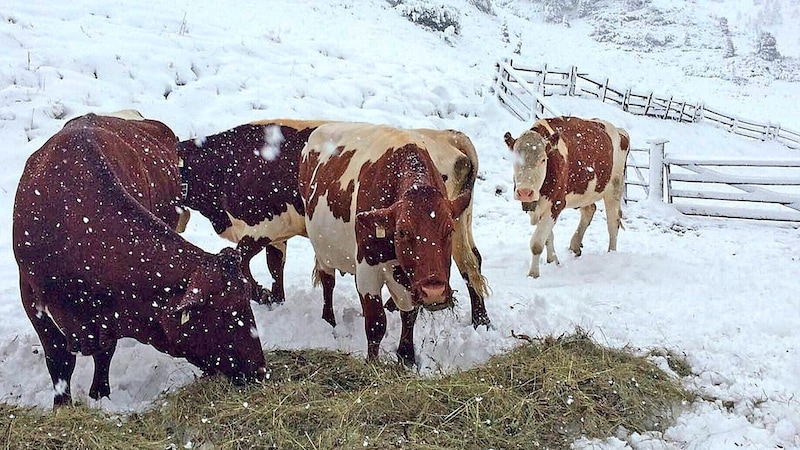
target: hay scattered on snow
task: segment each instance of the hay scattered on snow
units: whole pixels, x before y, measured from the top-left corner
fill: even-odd
[[[422,378],[390,362],[370,364],[349,355],[325,350],[277,351],[267,354],[269,378],[264,384],[239,388],[220,378],[205,378],[165,397],[151,412],[122,418],[81,407],[60,410],[55,414],[0,404],[0,435],[10,448],[125,448],[160,449],[171,448],[218,449],[251,448],[501,448],[505,449],[564,448],[579,437],[603,438],[615,435],[622,427],[629,432],[661,431],[671,424],[678,407],[692,399],[679,383],[645,358],[597,345],[586,333],[580,330],[570,335],[531,340],[511,351],[497,356],[477,368],[437,378]]]

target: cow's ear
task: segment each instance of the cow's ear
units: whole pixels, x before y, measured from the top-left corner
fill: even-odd
[[[176,232],[181,233],[185,231],[189,221],[191,217],[191,213],[189,209],[185,208],[178,208],[180,212],[179,213],[179,218],[175,228]]]
[[[221,251],[217,257],[219,264],[227,276],[240,276],[241,272],[242,256],[240,251],[236,248],[226,247]]]
[[[511,132],[506,132],[504,135],[504,140],[510,151],[511,149],[512,151],[516,140],[514,139],[510,133]]]
[[[462,192],[459,196],[454,199],[450,201],[450,207],[452,215],[454,219],[458,218],[470,204],[472,198],[472,194],[471,190],[467,190],[469,191]]]
[[[393,236],[395,228],[395,220],[394,207],[389,207],[370,211],[358,213],[356,216],[356,226],[357,236],[362,236],[380,239]]]
[[[200,304],[207,293],[207,287],[203,279],[206,271],[201,268],[197,268],[191,275],[185,292],[180,298],[174,311],[183,311],[190,307]]]
[[[554,131],[548,138],[549,146],[550,149],[555,149],[557,145],[560,138],[559,132],[558,131]]]

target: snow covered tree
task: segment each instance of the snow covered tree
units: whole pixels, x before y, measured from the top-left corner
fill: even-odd
[[[491,15],[495,14],[493,7],[492,0],[469,0],[469,3],[476,7],[479,10],[487,14]]]
[[[772,61],[779,60],[781,57],[777,49],[775,36],[768,32],[761,32],[756,41],[756,55],[766,61]]]
[[[564,22],[568,14],[573,10],[575,6],[571,0],[546,0],[542,2],[544,21],[552,23],[560,23]]]
[[[736,55],[736,50],[733,43],[732,39],[730,35],[730,31],[727,18],[721,17],[719,20],[720,31],[723,36],[725,40],[723,58],[730,58]]]

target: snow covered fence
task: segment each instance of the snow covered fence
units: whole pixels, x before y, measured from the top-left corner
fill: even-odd
[[[541,118],[558,116],[562,115],[544,100],[544,95],[538,91],[541,81],[537,79],[528,77],[529,73],[519,72],[511,66],[510,62],[501,61],[497,63],[498,70],[493,88],[500,102],[504,104],[509,111],[520,119],[532,123]]]
[[[683,214],[730,218],[796,222],[800,222],[800,159],[704,159],[671,157],[665,153],[665,140],[648,140],[649,149],[631,149],[626,168],[625,201],[637,201],[666,202],[672,204]],[[644,196],[639,192],[629,193],[631,185],[644,190]],[[758,176],[753,175],[752,167],[758,167]]]
[[[524,82],[528,88],[542,97],[553,95],[563,95],[592,97],[618,106],[629,113],[689,123],[695,123],[702,120],[723,128],[734,134],[762,140],[773,140],[787,147],[800,149],[800,132],[784,128],[780,124],[770,122],[762,123],[724,113],[701,104],[694,104],[676,99],[672,96],[664,97],[652,93],[636,93],[629,89],[621,89],[611,86],[608,78],[602,81],[598,81],[579,71],[575,65],[566,70],[546,66],[539,67],[527,66],[509,59],[503,59],[497,63],[496,85],[501,86],[506,97],[515,95],[515,85]],[[506,106],[513,100],[500,98]],[[535,105],[545,102],[540,98],[535,98]],[[524,106],[527,99],[517,98]]]

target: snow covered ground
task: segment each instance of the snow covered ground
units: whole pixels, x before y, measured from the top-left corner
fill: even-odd
[[[422,375],[468,367],[516,344],[511,331],[533,335],[558,334],[583,326],[603,344],[642,350],[667,348],[686,356],[695,373],[682,381],[691,389],[723,401],[694,403],[665,434],[624,435],[601,442],[577,441],[577,448],[800,448],[800,319],[798,229],[774,224],[685,217],[662,205],[628,204],[617,252],[608,254],[603,212],[587,232],[583,257],[573,258],[566,247],[577,222],[577,211],[566,211],[554,231],[562,266],[545,265],[540,279],[528,279],[530,224],[511,194],[511,160],[501,137],[506,130],[518,134],[531,125],[514,119],[489,93],[496,59],[510,55],[522,39],[520,59],[532,65],[578,66],[594,77],[609,77],[615,84],[700,101],[730,113],[800,129],[800,84],[757,77],[747,83],[685,75],[697,67],[725,67],[720,48],[711,45],[671,46],[646,52],[591,40],[592,24],[572,19],[569,26],[541,23],[529,1],[495,1],[494,15],[485,15],[465,0],[443,0],[460,11],[461,35],[445,39],[404,19],[383,0],[290,0],[219,2],[177,0],[170,2],[27,2],[0,0],[0,139],[4,164],[0,173],[0,271],[0,402],[50,407],[51,386],[37,338],[20,305],[16,268],[10,243],[14,190],[27,157],[74,115],[131,108],[169,124],[181,138],[209,135],[252,120],[282,117],[365,121],[407,127],[456,128],[470,135],[478,150],[482,164],[475,194],[475,233],[493,295],[486,300],[493,327],[472,329],[465,287],[454,271],[453,285],[462,301],[453,312],[422,313],[415,333]],[[273,309],[253,306],[265,348],[334,348],[363,355],[366,346],[360,309],[351,276],[337,282],[335,330],[321,319],[321,292],[311,286],[312,255],[309,243],[301,238],[289,242],[286,303]],[[645,147],[647,139],[668,138],[667,151],[676,155],[763,155],[800,158],[799,151],[730,135],[707,124],[686,125],[632,116],[596,101],[571,98],[549,98],[562,113],[604,118],[630,131],[634,147]],[[191,366],[131,340],[123,340],[112,363],[110,399],[93,402],[86,397],[91,378],[91,358],[79,358],[72,391],[80,399],[115,412],[145,408],[162,392],[190,382],[198,372]],[[670,17],[700,16],[682,29],[697,42],[712,19],[701,20],[704,13],[727,14],[741,54],[763,4],[731,0],[672,1]],[[774,32],[783,56],[800,57],[796,5],[774,0],[767,5],[781,4],[783,21],[760,21]],[[212,252],[229,245],[196,213],[184,237]],[[391,314],[383,351],[393,353],[399,334],[399,317]],[[263,257],[253,261],[254,275],[265,284],[269,280]],[[507,44],[500,37],[504,22],[512,38]]]

